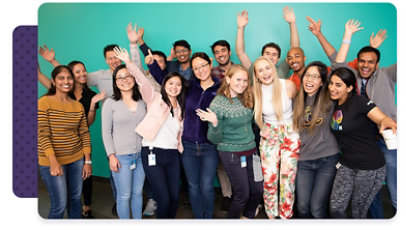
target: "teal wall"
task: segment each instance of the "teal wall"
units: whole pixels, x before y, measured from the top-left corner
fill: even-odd
[[[163,51],[168,55],[174,40],[185,39],[190,43],[193,52],[202,51],[213,57],[209,46],[218,39],[226,39],[230,44],[233,52],[235,48],[236,26],[236,19],[237,13],[245,9],[249,12],[249,23],[245,30],[245,48],[247,53],[253,61],[260,54],[260,50],[264,44],[272,41],[278,43],[282,50],[282,58],[285,58],[288,50],[290,37],[288,24],[283,19],[283,9],[287,3],[129,3],[114,4],[106,3],[74,3],[70,4],[48,3],[40,7],[38,13],[38,45],[46,45],[53,48],[60,63],[66,64],[73,60],[79,60],[84,62],[89,72],[109,68],[105,63],[102,51],[105,45],[113,43],[128,48],[128,41],[126,33],[126,27],[129,22],[136,23],[145,28],[144,40],[154,49]],[[349,54],[349,58],[354,58],[358,50],[362,47],[369,44],[369,38],[372,32],[376,32],[380,29],[387,29],[388,37],[380,48],[382,52],[380,66],[389,66],[397,61],[397,12],[394,5],[387,3],[289,3],[288,7],[293,7],[296,17],[301,46],[305,51],[307,63],[314,60],[319,60],[329,63],[317,40],[307,28],[308,24],[306,16],[322,20],[322,30],[325,36],[337,50],[340,46],[346,21],[350,19],[360,20],[365,29],[356,33],[353,37]],[[90,128],[92,139],[93,149],[94,175],[108,177],[108,165],[101,136],[100,115],[100,109],[97,114],[97,120]],[[53,68],[40,57],[39,63],[44,74],[49,76]],[[38,92],[40,96],[46,92],[44,87],[38,83]],[[239,63],[237,56],[232,52],[232,62]]]

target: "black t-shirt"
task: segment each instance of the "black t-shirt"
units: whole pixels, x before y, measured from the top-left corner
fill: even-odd
[[[370,131],[370,120],[367,115],[376,105],[367,99],[357,95],[353,95],[351,98],[341,105],[336,105],[331,122],[331,128],[337,139],[342,151],[342,156],[340,162],[342,164],[349,168],[361,170],[373,170],[381,168],[385,165],[385,160],[382,152],[376,143],[373,135]]]
[[[86,118],[87,118],[90,109],[91,101],[91,100],[96,94],[95,92],[89,89],[87,89],[84,87],[82,92],[82,96],[80,100],[79,101],[82,105],[84,107]],[[96,103],[95,109],[98,109],[99,107],[98,103]]]

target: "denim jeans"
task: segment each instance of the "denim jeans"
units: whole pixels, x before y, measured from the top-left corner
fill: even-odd
[[[141,153],[135,153],[137,154],[121,155],[116,156],[120,163],[121,167],[118,172],[112,172],[117,193],[117,214],[120,219],[130,219],[130,210],[131,208],[132,219],[141,219],[142,215],[142,206],[143,200],[142,193],[145,176],[141,159]],[[136,165],[135,169],[129,168],[135,160]]]
[[[328,218],[328,206],[333,183],[336,173],[336,165],[339,159],[339,153],[334,155],[317,159],[316,160],[300,161],[298,163],[297,178],[296,176],[297,207],[299,218]]]
[[[142,160],[147,180],[151,182],[150,185],[153,195],[157,204],[157,218],[175,218],[176,212],[178,208],[180,181],[180,160],[179,151],[176,149],[165,149],[155,148],[151,151],[155,154],[156,160],[156,164],[152,166],[148,166],[148,156],[150,153],[149,147],[142,147]]]
[[[397,207],[397,150],[388,150],[385,143],[383,139],[376,142],[381,150],[384,154],[387,170],[386,183],[389,193],[392,205],[396,211]],[[378,192],[373,201],[369,209],[369,216],[372,218],[384,218],[383,208],[381,198],[381,192]]]
[[[81,203],[82,181],[82,174],[84,162],[83,158],[79,160],[72,163],[61,166],[63,171],[63,175],[59,176],[51,176],[49,166],[39,166],[40,173],[43,180],[47,188],[51,204],[50,211],[48,217],[50,219],[56,219],[63,218],[65,210],[67,208],[68,218],[81,218]]]
[[[239,218],[242,211],[244,217],[251,218],[255,218],[255,214],[257,207],[262,199],[263,193],[263,180],[257,182],[254,180],[253,159],[252,155],[246,157],[246,167],[241,167],[241,159],[238,155],[231,152],[227,152],[219,151],[219,156],[223,164],[231,183],[233,190],[233,196],[231,204],[229,207],[228,212],[227,218]]]
[[[214,207],[215,198],[214,185],[213,185],[218,163],[218,155],[215,145],[208,143],[199,144],[187,141],[183,141],[184,151],[181,156],[181,158],[188,184],[189,197],[195,218],[212,218]]]

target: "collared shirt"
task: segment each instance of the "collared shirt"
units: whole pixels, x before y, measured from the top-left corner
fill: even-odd
[[[219,79],[219,80],[223,80],[223,79],[225,76],[226,71],[223,66],[219,66],[221,65],[214,67],[212,69],[212,73],[211,71],[212,76],[213,76]],[[231,62],[231,66],[232,65],[235,63]]]

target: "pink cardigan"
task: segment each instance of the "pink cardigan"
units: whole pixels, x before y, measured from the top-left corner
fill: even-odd
[[[136,132],[148,141],[152,141],[158,133],[160,129],[170,113],[170,108],[163,100],[161,94],[155,91],[153,86],[150,82],[140,70],[135,63],[127,64],[127,68],[130,74],[135,77],[135,79],[139,87],[140,92],[144,101],[147,105],[147,113],[145,117],[139,124],[134,131]],[[183,120],[181,120],[181,111],[180,109],[173,110],[174,114],[180,122],[180,130],[177,137],[178,143],[178,150],[181,154],[183,151],[183,146],[181,140],[183,129]]]

